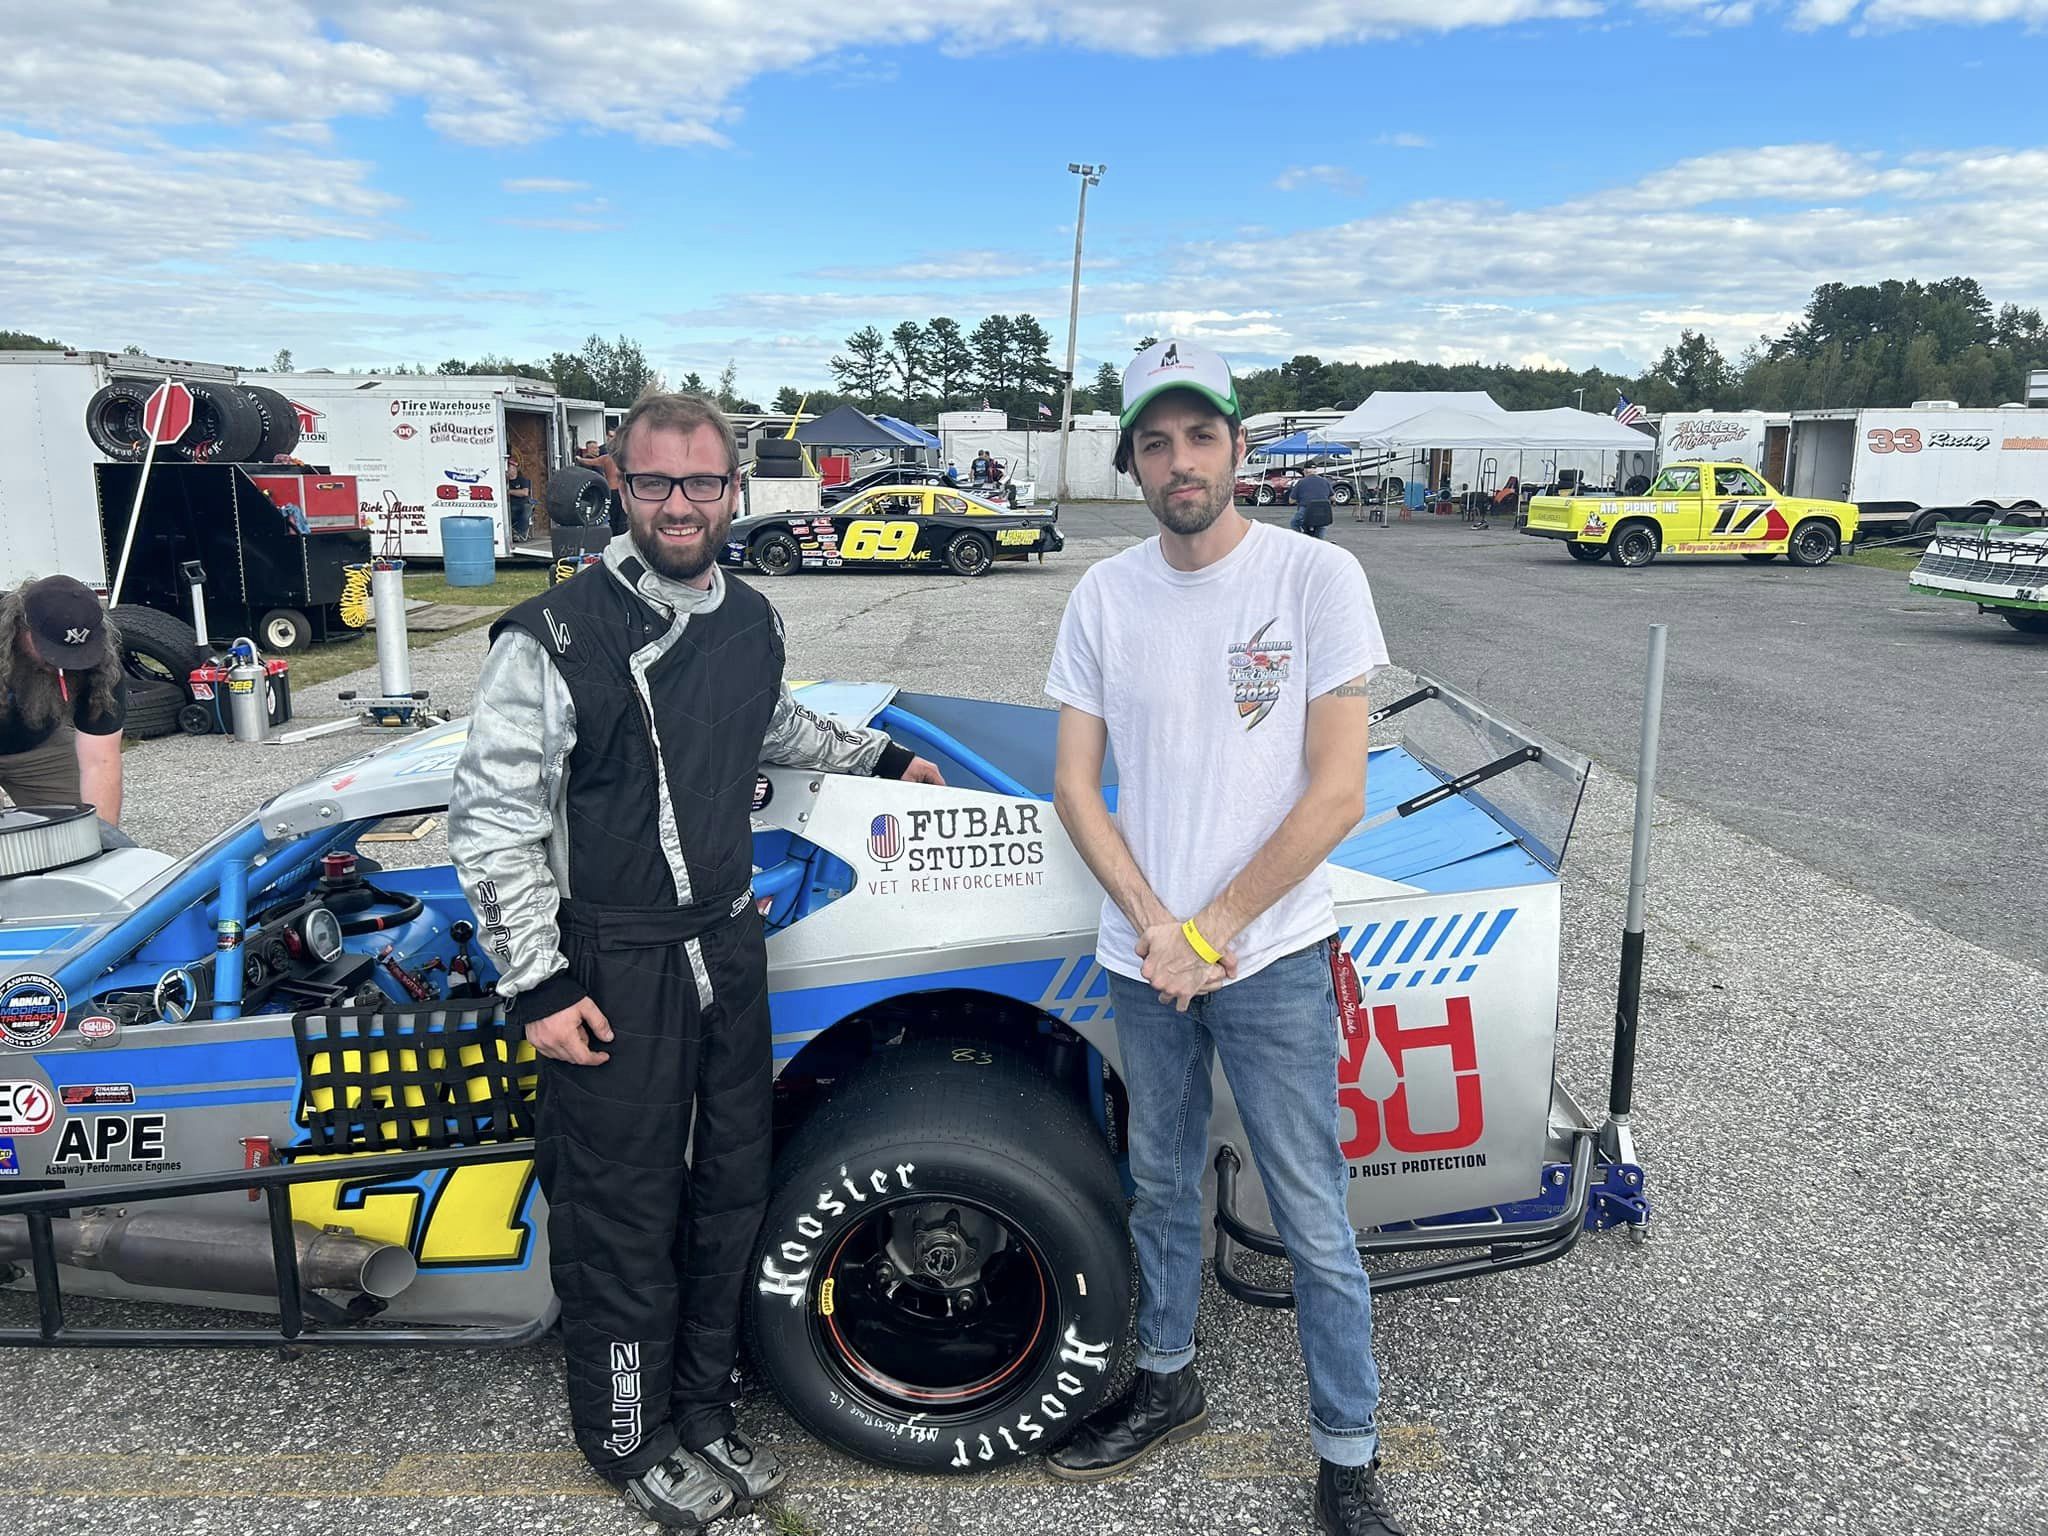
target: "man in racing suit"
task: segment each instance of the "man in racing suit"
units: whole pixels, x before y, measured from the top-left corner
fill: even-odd
[[[654,396],[634,407],[616,441],[630,524],[593,567],[507,613],[494,629],[450,803],[450,851],[499,971],[498,991],[541,1057],[536,1166],[548,1202],[552,1279],[561,1304],[571,1414],[577,1446],[649,1516],[685,1528],[747,1509],[781,1483],[787,1469],[737,1431],[730,1405],[743,1280],[768,1195],[772,1077],[763,926],[751,894],[751,800],[760,762],[940,782],[937,770],[876,731],[835,724],[796,703],[783,681],[784,641],[779,617],[761,596],[716,568],[738,494],[732,427],[701,397]]]

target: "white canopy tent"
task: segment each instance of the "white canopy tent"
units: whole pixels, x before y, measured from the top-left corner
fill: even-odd
[[[1617,482],[1626,472],[1620,454],[1653,452],[1655,440],[1609,417],[1565,407],[1519,412],[1506,411],[1481,391],[1377,391],[1349,414],[1322,430],[1327,439],[1357,443],[1365,451],[1389,454],[1434,451],[1477,456],[1478,474],[1472,477],[1483,489],[1488,488],[1503,456],[1514,453],[1518,481],[1525,454],[1539,454],[1538,467],[1548,476],[1560,473],[1560,456],[1569,452],[1600,456],[1594,463],[1604,476],[1609,452],[1616,455]]]
[[[1478,416],[1500,417],[1507,414],[1484,391],[1376,391],[1355,409],[1318,431],[1325,438],[1349,442],[1362,442],[1429,410],[1446,409]]]

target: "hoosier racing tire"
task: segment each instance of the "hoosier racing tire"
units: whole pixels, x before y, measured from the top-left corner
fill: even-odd
[[[1567,552],[1576,561],[1583,563],[1596,563],[1607,555],[1607,546],[1603,544],[1595,544],[1574,541],[1566,543]]]
[[[1120,1183],[1102,1136],[1068,1095],[1031,1068],[982,1043],[946,1042],[887,1050],[833,1094],[782,1151],[751,1279],[745,1324],[751,1358],[791,1413],[824,1442],[865,1460],[922,1472],[978,1472],[1051,1450],[1107,1397],[1132,1338],[1133,1271]]]
[[[785,531],[773,530],[758,536],[749,548],[749,555],[756,569],[765,576],[778,577],[791,575],[799,569],[801,564],[801,552],[795,539]]]

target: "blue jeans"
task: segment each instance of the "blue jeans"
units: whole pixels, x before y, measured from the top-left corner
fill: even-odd
[[[1292,1265],[1299,1335],[1308,1377],[1312,1441],[1319,1457],[1343,1465],[1365,1465],[1375,1456],[1379,1378],[1371,1347],[1371,1301],[1346,1207],[1348,1172],[1342,1155],[1337,1102],[1338,1023],[1325,944],[1318,942],[1176,1012],[1142,981],[1108,976],[1130,1107],[1130,1163],[1137,1194],[1130,1222],[1140,1265],[1139,1368],[1170,1374],[1191,1362],[1203,1267],[1203,1180],[1212,1102],[1212,1063],[1217,1052],[1249,1140],[1252,1158]]]

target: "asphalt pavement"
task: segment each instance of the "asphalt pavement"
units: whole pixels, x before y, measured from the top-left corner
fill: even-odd
[[[2043,745],[2038,696],[2048,653],[1961,609],[1920,612],[1897,572],[1734,566],[1579,567],[1534,540],[1434,523],[1342,523],[1334,533],[1370,570],[1396,665],[1374,681],[1384,697],[1428,671],[1598,761],[1566,867],[1559,1070],[1583,1102],[1601,1103],[1627,860],[1644,626],[1672,625],[1671,683],[1654,857],[1636,1128],[1656,1215],[1647,1238],[1596,1233],[1552,1266],[1377,1301],[1388,1490],[1415,1536],[1472,1533],[2037,1533],[2047,1529],[2048,1262],[2038,1241],[2048,1177],[2041,934],[2020,922],[2041,877],[2006,867],[2044,845],[2023,799]],[[13,1432],[0,1456],[0,1491],[19,1536],[96,1527],[182,1532],[608,1533],[643,1529],[567,1448],[558,1350],[547,1342],[519,1352],[362,1355],[207,1351],[28,1354],[0,1358]],[[1108,1486],[1057,1486],[1027,1466],[968,1481],[889,1474],[825,1453],[758,1392],[743,1417],[800,1459],[779,1525],[760,1517],[733,1528],[862,1534],[1310,1531],[1305,1390],[1290,1317],[1234,1304],[1210,1286],[1199,1322],[1213,1429]],[[1085,566],[1150,529],[1141,507],[1070,510],[1066,554],[969,582],[941,576],[804,576],[770,586],[789,628],[792,676],[889,677],[910,686],[1035,703],[1064,597]],[[230,814],[361,743],[247,749],[219,739],[148,744],[129,753],[131,832],[158,847],[191,847]],[[459,709],[483,649],[473,633],[415,653],[421,683]],[[1943,834],[1923,814],[1973,782],[1983,796]]]

